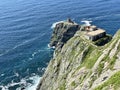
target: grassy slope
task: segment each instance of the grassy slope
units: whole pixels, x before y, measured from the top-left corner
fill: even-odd
[[[108,86],[112,86],[111,87],[115,89],[113,90],[118,90],[120,87],[120,71],[118,72],[112,76],[109,80],[104,83],[93,90],[103,90],[103,88],[107,87],[106,88],[105,90],[109,90],[108,87]]]

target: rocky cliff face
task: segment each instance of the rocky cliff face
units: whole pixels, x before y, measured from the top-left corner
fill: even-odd
[[[52,60],[50,62],[39,84],[37,88],[37,90],[120,90],[120,30],[118,31],[110,42],[103,46],[98,46],[94,45],[94,43],[90,41],[85,39],[82,35],[82,33],[83,32],[79,31],[79,26],[75,25],[58,24],[55,28],[53,33],[52,38],[50,45],[52,46],[56,46],[56,48],[54,52],[54,56]],[[62,47],[57,48],[59,45],[59,43],[61,43],[60,46]]]
[[[75,24],[67,22],[61,22],[55,25],[57,26],[55,27],[51,38],[50,46],[53,47],[53,46],[57,47],[61,47],[61,49],[64,44],[65,43],[72,37],[73,37],[76,32],[76,31],[80,29],[80,25]]]

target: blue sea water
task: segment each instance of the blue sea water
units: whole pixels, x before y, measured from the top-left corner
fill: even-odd
[[[39,79],[42,75],[44,71],[47,66],[49,61],[52,57],[53,50],[48,48],[47,46],[50,40],[51,35],[52,31],[51,26],[54,23],[58,21],[64,20],[69,17],[76,21],[76,22],[81,24],[81,20],[92,20],[94,25],[95,24],[99,27],[104,28],[107,32],[108,33],[114,35],[116,31],[120,28],[120,10],[119,6],[120,4],[120,0],[55,0],[4,0],[0,0],[0,90],[22,90],[19,88],[23,87],[27,87],[27,89],[25,90],[33,90],[33,88],[29,88],[32,84],[38,83]]]

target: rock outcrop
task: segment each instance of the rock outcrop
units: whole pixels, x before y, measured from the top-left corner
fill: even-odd
[[[82,32],[80,31],[79,30],[80,26],[78,25],[68,24],[61,23],[57,24],[54,30],[50,44],[50,46],[55,46],[56,48],[54,52],[54,56],[52,60],[50,61],[48,66],[37,88],[37,90],[119,90],[120,88],[120,30],[117,32],[111,41],[103,46],[97,46],[91,41],[87,40],[82,36]]]
[[[80,25],[79,25],[75,23],[69,22],[65,21],[67,22],[61,22],[57,24],[56,25],[53,32],[50,43],[50,47],[54,47],[52,46],[58,47],[62,47],[64,44],[65,43],[72,37],[73,37],[77,30],[78,31],[80,29]]]

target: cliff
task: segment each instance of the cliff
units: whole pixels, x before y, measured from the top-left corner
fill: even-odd
[[[53,58],[49,63],[49,64],[37,88],[37,90],[120,90],[120,30],[116,33],[111,41],[103,46],[99,46],[95,45],[93,41],[88,40],[83,37],[83,33],[79,30],[80,28],[80,26],[71,24],[61,23],[57,25],[56,26],[54,29],[50,44],[50,46],[54,46],[56,47]]]
[[[76,31],[80,29],[80,25],[79,25],[75,23],[70,23],[66,21],[62,22],[61,22],[57,24],[56,25],[53,32],[51,39],[51,41],[49,45],[51,46],[49,47],[58,47],[62,48],[63,45],[72,37],[73,37],[76,32]]]

